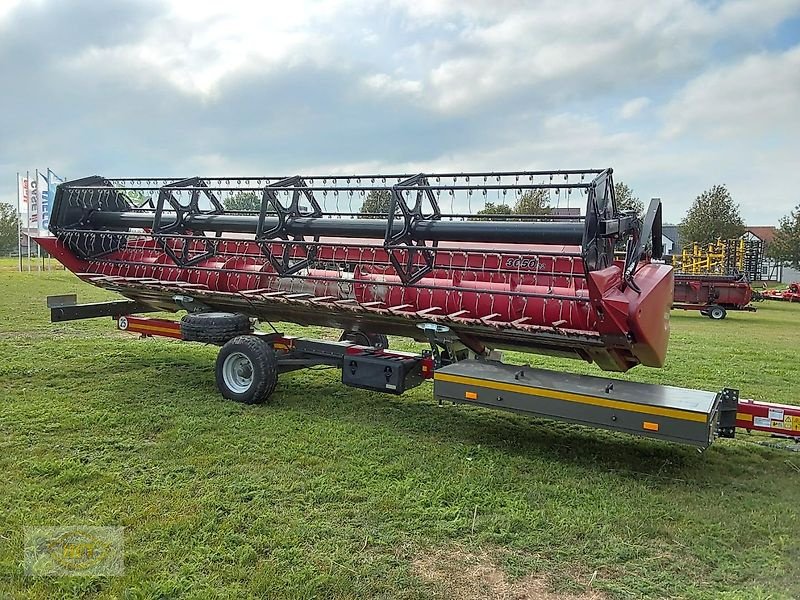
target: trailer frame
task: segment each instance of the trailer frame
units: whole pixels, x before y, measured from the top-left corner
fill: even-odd
[[[738,390],[726,387],[715,392],[625,381],[603,376],[577,375],[503,363],[501,354],[477,355],[459,342],[441,338],[441,324],[429,324],[424,330],[432,348],[414,353],[356,343],[345,338],[335,341],[285,335],[275,329],[271,332],[252,330],[215,342],[220,348],[216,370],[216,383],[224,397],[246,403],[259,403],[267,400],[274,390],[279,374],[322,365],[341,369],[343,385],[397,395],[432,380],[434,397],[441,403],[467,404],[513,412],[529,416],[573,423],[706,449],[719,437],[733,438],[737,429],[762,432],[800,440],[800,407],[740,399]],[[269,364],[269,380],[264,383],[265,396],[252,401],[244,399],[225,382],[226,347],[244,342],[256,349]],[[157,336],[187,342],[181,321],[133,314],[113,314],[117,330],[140,335],[143,339]],[[51,301],[51,319],[55,322],[108,316],[120,311],[121,305],[117,302],[64,306],[64,296],[59,302]],[[259,356],[244,361],[237,357],[242,365],[259,361]]]

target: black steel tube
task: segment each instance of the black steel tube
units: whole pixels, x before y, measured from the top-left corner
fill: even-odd
[[[584,224],[579,222],[444,221],[438,220],[425,220],[417,223],[410,235],[414,240],[495,243],[557,244],[581,246],[584,234]],[[388,221],[381,219],[342,219],[297,217],[288,220],[283,229],[288,235],[384,239]],[[259,217],[255,215],[233,214],[214,215],[198,214],[186,216],[184,224],[187,228],[200,231],[256,234]],[[153,228],[154,214],[135,212],[94,211],[89,220],[91,225],[102,228]],[[161,222],[161,227],[167,227],[175,223],[175,214],[163,214]],[[267,217],[264,224],[265,231],[279,225],[276,217]],[[403,221],[395,221],[392,233],[400,233]]]

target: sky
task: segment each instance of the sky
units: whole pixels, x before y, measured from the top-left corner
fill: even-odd
[[[488,0],[399,0],[258,2],[245,0],[0,0],[0,200],[16,203],[15,172],[49,167],[70,179],[96,174],[108,177],[163,176],[289,175],[306,173],[411,172],[595,168],[609,167],[643,199],[662,197],[666,222],[678,222],[699,193],[715,184],[726,184],[749,225],[774,224],[800,202],[800,193],[791,178],[800,172],[800,0]]]

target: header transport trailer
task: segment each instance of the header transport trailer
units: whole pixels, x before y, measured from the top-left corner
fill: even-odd
[[[666,358],[673,291],[672,267],[650,261],[661,257],[661,205],[653,200],[643,218],[617,211],[611,168],[590,170],[200,179],[113,179],[90,177],[61,184],[56,191],[48,235],[36,241],[83,281],[121,294],[122,300],[86,305],[50,298],[52,321],[112,316],[121,330],[219,345],[215,379],[223,397],[245,403],[263,402],[273,394],[279,374],[320,364],[340,367],[345,385],[399,394],[432,378],[435,397],[705,447],[718,435],[732,436],[737,425],[769,431],[752,423],[761,403],[742,408],[737,390],[702,391],[627,382],[602,376],[579,376],[502,363],[499,350],[506,349],[593,361],[603,371],[625,371],[638,365],[662,367]],[[274,325],[281,322],[332,327],[344,331],[338,342],[283,335]],[[586,207],[582,216],[520,214],[529,200],[542,199]],[[389,350],[386,334],[409,337],[427,343],[427,349],[417,353]],[[141,316],[147,312],[187,310],[181,321]],[[516,206],[515,215],[491,214],[490,206]],[[786,408],[790,430],[777,432],[791,435],[795,409]],[[614,247],[625,244],[625,259],[614,259]],[[269,332],[255,330],[257,322],[271,326]]]
[[[675,283],[673,308],[688,310],[698,310],[703,315],[715,320],[725,319],[728,311],[744,311],[755,312],[756,308],[751,305],[754,296],[749,282],[745,276],[739,275],[717,275],[711,274],[699,275],[675,274]]]

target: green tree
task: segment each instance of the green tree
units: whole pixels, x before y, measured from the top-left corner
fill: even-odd
[[[150,197],[140,190],[127,190],[123,192],[128,199],[135,207],[140,208],[144,206],[148,201]]]
[[[520,215],[549,215],[552,209],[549,205],[549,190],[543,189],[533,189],[525,192],[518,198],[514,206],[513,213]]]
[[[492,202],[486,202],[485,207],[477,212],[478,215],[510,215],[514,214],[513,209],[508,205],[504,203],[500,203],[496,204]],[[475,220],[489,220],[487,219],[478,219]]]
[[[16,208],[7,203],[0,202],[0,252],[5,253],[16,249],[18,244],[19,228],[19,220]]]
[[[686,243],[697,242],[701,244],[707,244],[715,241],[719,238],[726,239],[732,239],[740,237],[745,231],[745,225],[739,213],[739,206],[733,200],[725,185],[715,185],[698,196],[684,218],[679,225],[679,233],[682,240]]]
[[[800,269],[800,204],[789,214],[781,219],[773,242],[769,245],[768,250],[769,255],[784,264],[790,266],[795,269]]]
[[[617,181],[614,186],[615,198],[617,210],[623,212],[634,212],[637,217],[641,217],[644,211],[644,204],[638,197],[634,196],[632,189],[622,181]]]
[[[390,190],[372,190],[367,195],[361,207],[360,212],[363,213],[369,213],[388,214],[391,202],[391,194]],[[371,218],[378,218],[376,217],[368,217]]]
[[[225,198],[223,204],[223,205],[226,210],[237,211],[260,211],[261,205],[261,200],[256,192],[250,191],[240,191]]]

